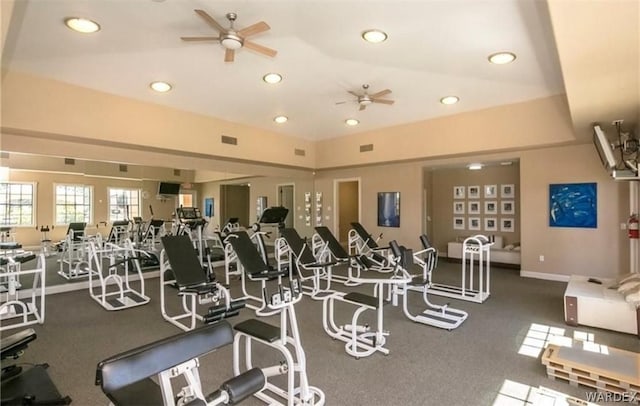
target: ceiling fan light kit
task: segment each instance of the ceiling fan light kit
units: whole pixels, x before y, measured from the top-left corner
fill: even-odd
[[[237,18],[237,14],[233,13],[227,13],[226,16],[229,22],[229,28],[225,28],[206,12],[196,8],[195,12],[211,27],[219,33],[219,36],[180,37],[184,41],[188,41],[192,42],[201,41],[218,41],[225,50],[224,62],[233,62],[235,58],[235,51],[245,48],[269,57],[274,57],[277,53],[277,51],[250,41],[246,38],[269,30],[270,26],[263,21],[257,23],[240,30],[234,29],[234,23]]]
[[[383,42],[388,38],[387,34],[383,31],[375,29],[370,29],[372,30],[367,30],[362,33],[361,36],[365,41],[372,43],[379,43]]]

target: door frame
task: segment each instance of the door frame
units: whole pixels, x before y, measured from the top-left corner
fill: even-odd
[[[333,180],[333,208],[334,206],[333,215],[333,229],[334,235],[339,232],[339,202],[338,198],[339,188],[339,184],[345,182],[351,182],[356,181],[358,184],[358,222],[361,222],[362,208],[362,186],[361,177],[352,177],[348,178],[341,178]],[[337,237],[339,240],[339,235]]]
[[[276,201],[279,206],[283,203],[280,201],[280,197],[279,190],[280,192],[280,187],[285,186],[292,186],[292,203],[293,207],[291,209],[292,223],[294,228],[295,228],[296,222],[296,192],[295,183],[291,182],[287,183],[284,183],[276,184]]]

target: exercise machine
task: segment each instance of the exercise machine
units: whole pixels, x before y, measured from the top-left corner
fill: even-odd
[[[189,237],[185,235],[165,236],[161,238],[164,248],[160,255],[161,261],[160,275],[161,311],[164,319],[185,331],[193,330],[199,322],[210,323],[229,317],[237,315],[239,311],[245,304],[243,300],[232,301],[228,290],[216,281],[215,274],[209,274],[206,268],[202,267]],[[171,315],[167,305],[167,288],[177,288],[178,295],[181,299],[182,313]],[[198,313],[198,305],[211,305],[205,314]]]
[[[413,253],[412,250],[399,245],[396,240],[390,241],[390,247],[393,257],[393,261],[398,270],[405,272],[410,275],[411,279],[409,282],[403,285],[395,285],[392,294],[402,295],[403,299],[403,311],[406,317],[415,322],[449,330],[457,328],[467,319],[468,315],[465,311],[452,308],[447,304],[443,305],[438,305],[430,302],[428,295],[430,287],[434,261],[432,259],[432,254],[436,251],[432,247]],[[419,314],[413,314],[409,311],[408,300],[410,291],[422,292],[422,299],[428,308]],[[411,274],[410,270],[414,263],[420,265],[422,271],[418,274]]]
[[[73,222],[69,224],[65,238],[61,244],[61,250],[59,262],[60,264],[59,275],[68,280],[74,280],[88,276],[88,255],[87,238],[85,234],[86,223],[82,222]]]
[[[28,345],[37,338],[35,331],[29,328],[0,339],[0,360],[3,364],[2,369],[0,395],[0,405],[67,405],[71,403],[71,397],[61,395],[47,372],[48,364],[36,364],[25,368],[15,364],[7,365],[5,361],[11,359],[15,360],[22,356]]]
[[[302,284],[303,293],[308,295],[315,300],[321,300],[328,294],[335,293],[331,289],[331,277],[332,267],[340,262],[338,261],[322,262],[317,261],[311,249],[294,228],[284,228],[280,230],[281,237],[276,240],[276,257],[278,261],[278,269],[288,269],[290,278],[297,274],[301,282],[310,281],[312,286]],[[325,287],[322,286],[322,280],[325,280]]]
[[[254,393],[261,390],[265,384],[265,376],[259,368],[252,369],[223,383],[216,391],[205,395],[199,375],[200,357],[233,343],[233,330],[227,322],[222,321],[153,342],[111,357],[99,362],[97,366],[95,384],[100,386],[103,392],[114,406],[162,405],[167,406],[207,406],[237,404]],[[181,377],[186,384],[178,393],[174,393],[172,381]]]
[[[239,376],[244,371],[250,371],[254,368],[252,360],[252,349],[253,343],[258,343],[276,350],[284,357],[284,361],[261,369],[267,379],[265,388],[253,395],[269,405],[285,405],[289,406],[298,405],[320,406],[325,404],[325,397],[324,392],[317,388],[309,385],[306,369],[306,356],[301,341],[294,305],[300,301],[302,297],[300,282],[297,278],[290,278],[288,286],[284,286],[280,280],[274,294],[270,294],[267,288],[263,287],[263,295],[264,307],[280,315],[280,325],[276,326],[257,319],[250,319],[237,324],[234,328],[236,331],[233,348],[233,361],[234,375]],[[279,375],[286,375],[286,389],[278,386],[269,379]],[[241,348],[244,348],[244,368],[241,368]]]
[[[261,296],[252,295],[247,289],[247,280],[252,281],[257,281],[261,283],[261,288],[260,293],[264,291],[267,281],[277,279],[279,283],[282,277],[287,275],[289,271],[275,269],[267,265],[249,236],[246,231],[238,231],[230,234],[226,237],[225,256],[226,267],[230,267],[233,262],[241,275],[242,298],[247,301],[246,306],[255,310],[257,315],[264,316],[273,314],[273,311],[268,309],[265,302]]]
[[[53,244],[51,239],[49,238],[48,233],[56,227],[54,226],[49,227],[49,225],[41,225],[38,230],[42,233],[41,244],[41,252],[47,257],[57,254]]]
[[[433,283],[430,286],[430,293],[437,295],[479,303],[484,302],[490,295],[490,248],[493,244],[485,235],[475,235],[465,239],[462,246],[462,262],[461,285],[456,286]]]
[[[146,304],[151,300],[145,293],[145,284],[140,265],[140,255],[146,255],[134,248],[132,243],[128,238],[118,244],[107,242],[101,245],[96,241],[89,241],[89,295],[104,308],[110,311],[121,310]],[[137,287],[132,284],[135,275]]]
[[[0,257],[0,331],[36,324],[43,324],[45,319],[45,258],[43,253],[35,254],[28,252],[16,255]],[[30,291],[21,291],[22,286],[20,280],[21,276],[32,276],[32,285]],[[32,269],[24,269],[22,265],[37,259],[36,266]]]
[[[348,246],[350,255],[365,255],[371,262],[372,269],[378,267],[380,271],[390,268],[390,264],[387,257],[389,247],[382,247],[378,245],[378,241],[382,238],[382,233],[376,238],[371,235],[359,222],[351,222],[351,228],[348,234]]]

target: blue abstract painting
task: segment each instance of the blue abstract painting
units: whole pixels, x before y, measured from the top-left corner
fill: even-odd
[[[549,226],[554,227],[597,228],[597,183],[575,183],[571,184],[549,184]]]

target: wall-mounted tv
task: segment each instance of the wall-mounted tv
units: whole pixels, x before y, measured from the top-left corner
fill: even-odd
[[[606,169],[610,169],[615,168],[617,164],[611,144],[607,138],[606,135],[599,125],[594,125],[593,137],[593,141],[596,147],[599,156],[601,160],[603,165]]]
[[[178,183],[160,182],[159,185],[158,190],[158,194],[161,195],[167,196],[174,195],[179,195],[180,189],[180,184]]]

